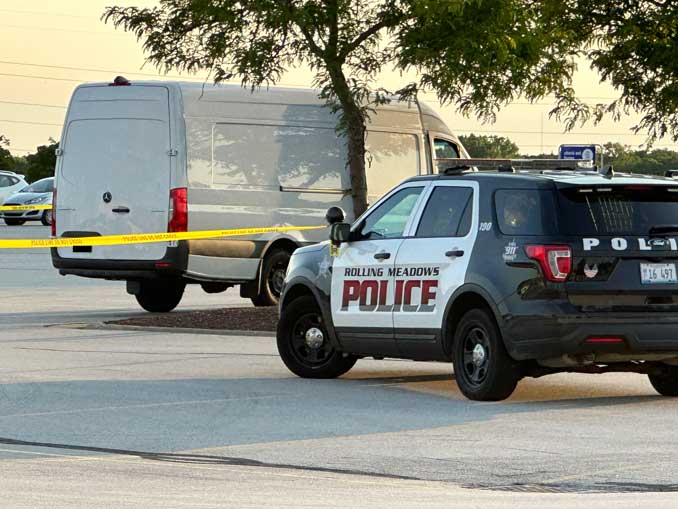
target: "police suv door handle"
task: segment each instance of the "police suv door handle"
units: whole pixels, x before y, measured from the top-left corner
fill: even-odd
[[[464,255],[464,251],[462,250],[449,250],[451,251],[447,251],[445,254],[446,257],[460,257]]]
[[[374,256],[375,259],[381,260],[385,260],[390,258],[391,254],[387,252],[379,252],[381,253],[376,253]]]
[[[129,213],[130,211],[130,209],[126,207],[117,207],[112,209],[112,212],[117,213]]]

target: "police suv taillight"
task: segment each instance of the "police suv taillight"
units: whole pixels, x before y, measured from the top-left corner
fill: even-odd
[[[538,261],[547,280],[554,282],[561,282],[565,281],[571,270],[572,264],[572,253],[570,247],[566,245],[526,245],[525,250],[528,257]]]
[[[188,229],[188,215],[187,192],[187,188],[176,188],[170,190],[170,208],[169,215],[168,232],[186,232]]]

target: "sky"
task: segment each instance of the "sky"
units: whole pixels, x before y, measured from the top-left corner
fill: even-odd
[[[59,139],[69,97],[79,83],[95,81],[110,81],[119,73],[131,79],[165,79],[151,65],[145,65],[141,44],[131,35],[103,23],[99,18],[107,5],[133,6],[152,6],[157,0],[0,0],[0,133],[11,139],[10,151],[16,155],[23,155],[48,142],[49,138]],[[617,142],[637,148],[645,142],[645,134],[634,134],[630,129],[639,119],[638,115],[625,117],[618,122],[607,120],[598,125],[589,124],[566,133],[563,125],[547,115],[554,103],[548,100],[533,104],[519,100],[503,109],[494,124],[484,124],[473,118],[466,118],[449,106],[441,107],[435,96],[427,95],[424,99],[439,112],[453,132],[459,135],[474,133],[504,136],[517,143],[523,154],[556,153],[560,143],[583,144]],[[575,88],[579,97],[592,102],[608,102],[616,97],[614,89],[599,82],[599,77],[583,62],[575,78]],[[295,69],[286,74],[280,85],[310,87],[313,75],[305,69]],[[379,85],[392,91],[413,80],[417,76],[402,76],[394,72],[386,72],[379,78]],[[657,142],[654,147],[678,149],[678,145],[666,139]],[[173,72],[168,79],[188,79]],[[202,76],[188,76],[190,80],[201,81]]]

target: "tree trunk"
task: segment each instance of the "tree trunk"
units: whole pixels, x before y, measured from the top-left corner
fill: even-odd
[[[348,147],[348,162],[351,185],[354,216],[356,218],[362,214],[368,207],[367,198],[367,189],[365,159],[365,137],[366,129],[364,117],[360,111],[347,115],[345,109]]]
[[[366,118],[364,112],[356,102],[351,92],[340,64],[333,66],[328,65],[335,92],[341,109],[343,122],[343,131],[347,137],[348,153],[348,163],[350,178],[352,199],[355,219],[368,208],[367,197],[367,186],[365,168],[365,150]]]

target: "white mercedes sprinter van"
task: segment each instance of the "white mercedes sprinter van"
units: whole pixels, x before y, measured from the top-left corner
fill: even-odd
[[[327,208],[335,205],[352,212],[345,142],[336,132],[337,119],[311,89],[269,88],[253,93],[241,87],[172,82],[131,82],[118,76],[113,83],[86,84],[76,88],[70,102],[57,155],[53,236],[65,237],[298,225],[324,225]],[[251,298],[255,305],[276,305],[290,255],[297,247],[327,239],[327,231],[314,230],[172,243],[60,248],[52,250],[53,265],[64,275],[128,281],[127,288],[145,310],[156,312],[170,311],[180,302],[186,283],[199,283],[206,292],[219,292],[238,284],[242,296]],[[368,128],[367,183],[371,202],[408,176],[431,173],[435,157],[469,157],[458,140],[430,107],[396,102],[378,108]]]

